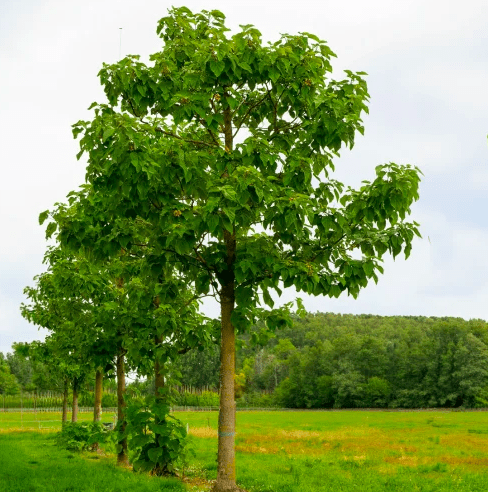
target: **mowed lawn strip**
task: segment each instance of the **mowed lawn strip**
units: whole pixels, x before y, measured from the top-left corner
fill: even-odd
[[[238,480],[241,486],[253,491],[354,491],[414,490],[429,491],[488,491],[488,412],[370,412],[364,411],[316,412],[297,411],[293,412],[238,412],[236,447],[238,456],[237,467]],[[209,478],[214,478],[216,471],[215,461],[217,418],[217,412],[177,413],[177,416],[189,425],[200,465],[207,470]]]
[[[2,432],[0,436],[0,492],[58,492],[62,491],[85,492],[149,492],[153,491],[178,492],[186,490],[185,486],[176,479],[153,477],[143,474],[135,474],[128,470],[120,469],[115,466],[113,458],[107,459],[101,458],[95,454],[82,456],[62,449],[56,446],[52,434],[28,432]]]

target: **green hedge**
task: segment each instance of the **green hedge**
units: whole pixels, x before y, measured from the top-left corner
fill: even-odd
[[[211,407],[219,407],[219,393],[211,391],[191,392],[187,391],[183,391],[178,394],[175,399],[174,406],[188,406]]]

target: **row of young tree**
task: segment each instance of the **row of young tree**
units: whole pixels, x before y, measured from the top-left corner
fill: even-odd
[[[22,308],[25,317],[51,331],[40,351],[76,390],[88,368],[97,372],[97,389],[104,371],[116,370],[120,397],[120,456],[126,456],[123,439],[125,418],[123,397],[124,373],[129,368],[143,375],[154,374],[156,388],[152,437],[141,436],[142,456],[155,462],[155,472],[168,472],[167,461],[176,454],[167,441],[169,421],[167,381],[170,365],[186,352],[220,343],[218,470],[214,492],[238,490],[235,477],[235,334],[252,332],[253,341],[265,340],[267,335],[253,329],[259,319],[267,332],[290,324],[289,305],[275,309],[272,294],[289,287],[311,294],[337,297],[345,292],[355,297],[371,278],[377,282],[384,254],[409,256],[414,236],[419,234],[416,223],[407,221],[411,205],[418,197],[419,169],[392,163],[377,166],[375,179],[354,190],[332,178],[333,158],[343,146],[353,147],[356,132],[364,133],[361,115],[367,111],[368,92],[363,72],[346,71],[344,80],[331,79],[331,58],[335,56],[326,43],[311,33],[284,34],[274,43],[263,44],[260,31],[247,24],[230,36],[220,11],[194,13],[183,7],[174,9],[159,22],[157,31],[163,42],[162,50],[150,56],[150,65],[131,55],[102,69],[99,74],[108,102],[92,104],[94,119],[73,125],[74,137],[81,137],[79,157],[87,155],[86,183],[68,195],[68,201],[40,215],[41,224],[47,221],[47,237],[57,241],[46,253],[47,272],[37,278],[36,286],[26,291],[30,301]],[[213,296],[222,307],[218,323],[199,314],[198,304],[205,296]]]
[[[276,406],[294,408],[365,408],[488,407],[488,323],[481,320],[466,321],[460,318],[394,317],[309,313],[304,318],[294,317],[292,326],[277,330],[266,346],[260,347],[249,343],[249,336],[239,336],[241,346],[237,351],[237,393],[240,405]],[[186,382],[195,386],[209,382],[217,386],[218,382],[214,375],[218,362],[218,354],[212,346],[197,358],[191,353],[184,355],[176,364]]]
[[[15,396],[20,394],[39,395],[46,395],[51,394],[56,397],[63,391],[63,380],[62,375],[55,370],[42,358],[31,356],[32,351],[29,343],[23,342],[17,342],[12,345],[12,351],[4,354],[0,352],[0,395]],[[83,391],[87,393],[93,393],[94,389],[92,380],[89,378],[84,382]],[[116,386],[114,379],[108,379],[105,384],[105,390],[111,393],[115,392]],[[39,342],[34,342],[33,347]]]

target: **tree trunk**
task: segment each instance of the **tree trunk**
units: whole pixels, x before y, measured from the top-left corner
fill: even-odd
[[[94,422],[100,422],[101,418],[102,410],[102,403],[103,381],[103,374],[101,370],[97,370],[96,373],[95,380],[94,403]]]
[[[68,404],[68,380],[69,379],[65,378],[63,386],[63,396],[62,417],[62,426],[63,428],[66,422],[67,422]]]
[[[117,357],[116,367],[117,369],[117,392],[118,414],[118,440],[119,450],[117,456],[117,465],[127,466],[129,465],[127,448],[127,438],[124,436],[126,428],[126,417],[125,413],[126,409],[126,404],[124,400],[125,388],[125,368],[124,353],[122,350]]]
[[[161,394],[160,390],[164,389],[165,384],[164,373],[164,365],[160,361],[156,356],[155,365],[155,399],[158,404],[165,404],[165,397]],[[165,465],[157,464],[152,471],[152,474],[158,476],[171,475],[175,474],[169,471]],[[162,337],[156,337],[155,341],[157,346],[162,341]],[[155,416],[155,423],[160,424],[164,424],[164,421],[159,420],[159,418]],[[155,441],[158,442],[159,434],[155,434]]]
[[[72,423],[76,423],[78,419],[78,388],[79,384],[77,378],[73,378],[73,390],[72,411],[72,416],[71,421]]]
[[[235,392],[235,329],[231,322],[231,318],[235,305],[235,282],[234,267],[236,252],[236,233],[235,226],[232,234],[224,228],[223,232],[226,249],[226,270],[221,279],[221,354],[220,377],[220,402],[218,432],[218,465],[217,480],[211,492],[233,492],[240,491],[236,484],[235,457],[235,419],[236,415]],[[227,108],[224,113],[225,150],[230,153],[233,148],[231,109]],[[227,169],[223,176],[228,176]]]
[[[160,402],[164,400],[159,390],[163,389],[165,385],[164,374],[164,366],[157,357],[155,363],[155,395],[156,401]]]
[[[93,419],[94,423],[100,422],[101,418],[102,409],[101,404],[103,388],[103,374],[101,370],[96,371],[95,379],[94,402],[94,417]],[[95,451],[99,450],[99,444],[100,443],[96,442],[92,444],[91,449]]]
[[[236,410],[234,389],[235,367],[235,332],[231,320],[231,315],[234,308],[234,284],[222,288],[221,309],[221,356],[220,379],[220,404],[218,428],[218,470],[217,481],[212,492],[234,491],[239,490],[236,485],[235,456],[235,414]]]

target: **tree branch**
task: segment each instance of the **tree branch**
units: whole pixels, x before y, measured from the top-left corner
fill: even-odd
[[[249,107],[246,113],[243,117],[238,125],[237,125],[235,133],[233,134],[233,138],[235,137],[242,126],[244,122],[252,110],[259,106],[269,95],[271,91],[267,90],[266,94],[257,102]]]
[[[156,127],[156,131],[163,134],[188,143],[192,143],[198,145],[208,146],[209,147],[213,148],[217,145],[206,142],[190,139],[186,139],[182,137],[171,132],[166,131],[159,127]]]

